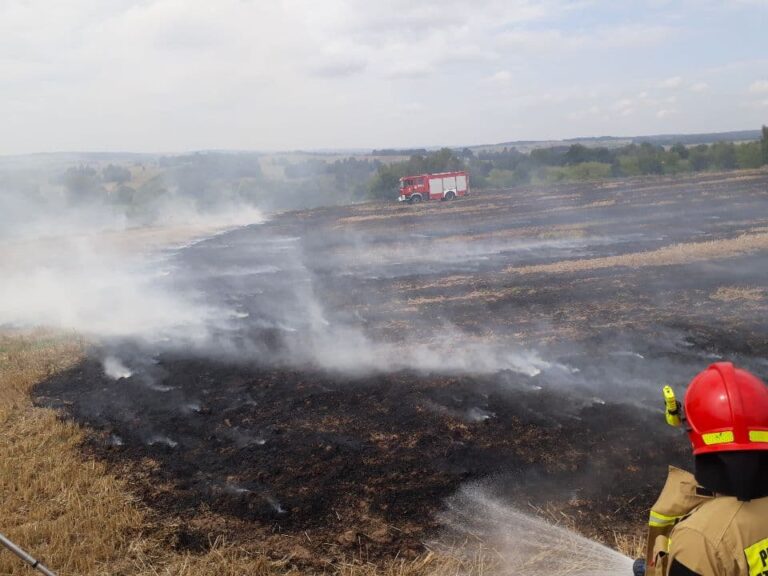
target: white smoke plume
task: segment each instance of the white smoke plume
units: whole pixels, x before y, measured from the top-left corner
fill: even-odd
[[[10,254],[2,264],[3,281],[0,285],[0,325],[30,326],[41,325],[76,331],[88,335],[111,337],[135,337],[151,339],[170,338],[195,341],[203,338],[210,323],[215,321],[221,312],[196,300],[191,292],[174,290],[164,281],[162,261],[152,260],[145,254],[126,251],[107,245],[97,237],[85,238],[68,237],[42,243],[30,242],[7,249]]]
[[[104,373],[109,377],[115,380],[126,378],[130,378],[132,376],[133,372],[125,366],[121,360],[112,356],[107,356],[103,361],[103,365]]]

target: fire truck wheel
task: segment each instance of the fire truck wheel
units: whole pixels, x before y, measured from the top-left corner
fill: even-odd
[[[419,195],[415,195],[411,197],[410,202],[413,203],[419,203],[422,201],[422,197]]]
[[[453,200],[456,198],[455,194],[453,191],[449,191],[445,196],[445,200],[449,200],[447,201]]]

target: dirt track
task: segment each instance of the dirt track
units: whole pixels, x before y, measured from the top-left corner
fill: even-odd
[[[231,323],[215,329],[213,349],[188,351],[124,341],[104,343],[84,364],[38,387],[38,402],[59,407],[95,429],[88,449],[128,476],[161,523],[177,523],[176,545],[204,549],[211,537],[224,532],[230,540],[317,565],[355,553],[371,559],[415,552],[440,529],[432,514],[464,482],[488,478],[510,503],[563,510],[589,535],[611,542],[612,530],[629,533],[639,530],[668,463],[686,464],[686,442],[674,431],[665,429],[656,398],[663,382],[682,388],[689,377],[715,358],[729,357],[765,376],[768,340],[765,322],[767,274],[768,172],[481,193],[460,201],[413,206],[367,205],[284,214],[265,224],[222,235],[172,255],[179,284],[194,284],[208,299],[238,311]],[[134,374],[116,381],[104,376],[103,358],[117,354]]]

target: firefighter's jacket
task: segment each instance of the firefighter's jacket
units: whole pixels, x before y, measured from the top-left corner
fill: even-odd
[[[675,561],[694,573],[703,576],[768,576],[768,497],[742,502],[733,497],[711,493],[698,486],[692,474],[671,466],[666,483],[657,501],[650,512],[649,529],[646,557],[648,576],[666,576]]]

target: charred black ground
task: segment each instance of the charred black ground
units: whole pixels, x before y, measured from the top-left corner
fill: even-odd
[[[437,528],[433,513],[464,482],[485,479],[515,505],[554,506],[577,519],[584,532],[610,542],[614,531],[639,530],[668,464],[687,465],[687,444],[678,432],[664,427],[657,392],[669,382],[681,392],[688,379],[714,359],[729,358],[765,375],[768,339],[763,320],[768,296],[764,237],[768,230],[768,173],[755,173],[480,193],[462,201],[415,206],[368,205],[282,214],[263,225],[237,230],[168,256],[176,271],[172,281],[237,312],[226,324],[214,327],[210,344],[183,351],[167,343],[106,342],[81,365],[39,386],[37,399],[94,430],[87,448],[130,479],[161,521],[178,524],[177,546],[204,547],[215,534],[320,564],[356,552],[374,558],[417,552]],[[119,357],[132,375],[117,380],[104,375],[104,357]],[[665,250],[680,243],[696,249]],[[605,257],[627,257],[593,265]]]

